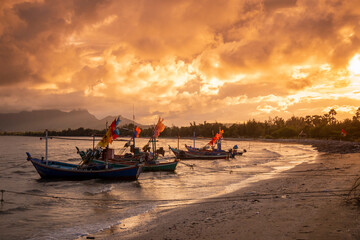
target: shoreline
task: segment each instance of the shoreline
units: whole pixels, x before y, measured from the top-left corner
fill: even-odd
[[[344,154],[338,149],[338,153],[320,153],[314,163],[303,163],[291,169],[277,175],[273,178],[253,183],[246,187],[224,196],[216,200],[186,205],[180,205],[176,208],[169,209],[161,207],[133,218],[124,220],[120,224],[91,235],[96,239],[225,239],[360,239],[360,224],[359,211],[356,206],[345,204],[345,194],[359,175],[360,169],[360,153]],[[330,150],[338,148],[328,141],[322,141],[323,150]]]

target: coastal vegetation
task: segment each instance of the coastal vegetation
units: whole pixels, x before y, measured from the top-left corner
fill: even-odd
[[[243,123],[225,124],[216,122],[214,123],[209,123],[205,121],[202,123],[190,122],[190,126],[184,126],[180,127],[176,126],[167,126],[160,136],[165,137],[193,137],[195,132],[196,137],[204,137],[209,138],[214,136],[220,129],[224,130],[224,138],[263,138],[267,139],[288,138],[305,138],[328,139],[340,139],[352,141],[360,141],[360,106],[352,118],[340,121],[336,119],[337,112],[333,109],[323,115],[310,115],[303,117],[299,117],[293,116],[286,120],[277,116],[264,121],[258,121],[254,119],[249,120]],[[105,134],[105,130],[97,130],[91,129],[79,128],[77,129],[70,129],[59,131],[50,131],[49,136],[101,136]],[[1,135],[14,135],[37,136],[43,136],[44,132],[2,132]],[[120,128],[120,136],[131,136],[134,128],[134,124],[128,124]],[[153,128],[142,129],[140,137],[149,137],[153,135]]]

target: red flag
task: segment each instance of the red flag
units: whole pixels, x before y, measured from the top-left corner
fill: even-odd
[[[220,137],[219,133],[218,132],[212,140],[211,140],[209,144],[212,145],[215,143],[216,143],[216,142]]]
[[[112,123],[111,122],[110,128],[112,132],[115,130],[116,126],[116,117]]]
[[[161,132],[165,129],[165,125],[162,123],[164,120],[165,119],[161,119],[160,116],[157,124],[155,128],[154,135],[153,135],[155,138],[159,136]]]
[[[118,129],[116,127],[117,125],[120,121],[119,116],[117,120],[116,117],[113,122],[112,122],[110,126],[107,130],[106,134],[104,135],[102,139],[98,144],[99,147],[106,147],[109,143],[111,144],[119,135],[120,134]]]
[[[341,133],[344,137],[348,134],[347,133],[346,131],[342,129],[341,132]]]
[[[222,130],[220,130],[219,133],[219,138],[220,140],[223,136],[224,131]]]
[[[134,133],[134,137],[133,135],[134,138],[138,138],[141,131],[141,129],[137,126]]]

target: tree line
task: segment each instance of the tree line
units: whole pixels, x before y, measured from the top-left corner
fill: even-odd
[[[209,123],[205,121],[202,123],[191,122],[189,126],[178,127],[176,126],[166,127],[164,131],[160,134],[160,137],[193,137],[195,132],[196,137],[203,137],[212,138],[220,129],[224,131],[223,137],[234,138],[265,138],[269,139],[284,138],[306,138],[329,139],[340,139],[356,141],[360,140],[360,106],[352,118],[339,121],[336,118],[337,112],[333,109],[323,115],[310,115],[303,117],[299,117],[293,116],[286,120],[277,116],[264,121],[249,120],[243,123],[235,123],[231,125],[227,125],[220,123]],[[103,136],[107,130],[99,130],[79,128],[77,129],[70,129],[59,131],[50,131],[48,135],[52,136]],[[119,128],[121,137],[132,137],[134,126],[132,123]],[[3,131],[2,135],[44,136],[43,132],[7,133]],[[153,128],[142,129],[140,137],[150,137],[155,133]]]

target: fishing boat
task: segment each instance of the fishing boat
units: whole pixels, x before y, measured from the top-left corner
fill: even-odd
[[[177,158],[183,160],[188,160],[192,159],[197,160],[208,160],[225,159],[234,158],[236,154],[235,154],[231,152],[209,152],[201,151],[195,152],[197,151],[191,151],[181,150],[177,148],[173,148],[170,146],[169,145],[169,149],[173,152],[176,157]]]
[[[222,153],[224,154],[229,153],[234,156],[238,155],[242,155],[246,151],[245,148],[243,152],[238,152],[237,150],[238,148],[236,144],[232,149],[231,149],[227,151],[219,149],[214,149],[198,148],[192,147],[185,144],[185,148],[190,152],[201,153]]]
[[[99,156],[98,158],[94,157],[91,161],[95,163],[103,164],[106,158],[109,165],[110,164],[113,168],[131,166],[138,164],[143,164],[143,172],[158,171],[163,171],[174,172],[176,168],[179,161],[177,158],[172,161],[160,162],[159,156],[159,152],[165,152],[161,147],[160,151],[156,151],[152,153],[150,152],[141,152],[141,154],[137,153],[136,155],[114,155],[114,149],[110,148],[105,148],[107,149],[103,149],[101,154],[93,153],[91,149],[88,149],[86,153],[78,151],[78,152],[82,157],[83,159],[87,158],[84,156]],[[153,149],[157,148],[155,146],[156,139],[152,138],[149,142],[153,142]]]
[[[90,161],[99,164],[103,164],[107,161],[113,168],[131,166],[139,164],[143,164],[143,172],[156,171],[165,171],[174,172],[178,164],[179,160],[175,159],[172,161],[161,162],[159,158],[159,154],[164,156],[165,152],[161,146],[158,150],[156,147],[157,138],[162,131],[163,131],[165,127],[162,123],[163,119],[159,119],[158,123],[155,128],[154,135],[150,138],[148,142],[142,149],[142,151],[137,147],[135,147],[135,139],[138,138],[141,131],[137,126],[131,139],[124,145],[123,149],[120,149],[120,154],[116,155],[114,149],[108,148],[107,144],[105,148],[95,149],[88,149],[87,152],[81,151],[77,148],[78,153],[84,161],[88,162]],[[130,152],[123,154],[128,147],[130,147]],[[154,151],[150,152],[151,148]],[[152,148],[148,146],[151,144]]]
[[[50,161],[41,159],[33,158],[27,151],[27,160],[31,161],[37,171],[42,178],[49,179],[67,179],[71,180],[86,179],[92,179],[99,178],[103,179],[126,180],[137,180],[142,170],[142,166],[141,164],[129,166],[118,167],[114,167],[110,164],[92,164],[84,166],[73,164],[55,161]]]
[[[227,151],[221,149],[221,141],[223,132],[221,129],[212,140],[202,148],[197,148],[189,146],[185,144],[185,148],[188,150],[181,150],[178,148],[172,148],[169,144],[169,148],[174,154],[178,159],[184,160],[188,159],[205,160],[222,159],[226,159],[235,158],[236,155],[241,155],[246,151],[244,148],[243,152],[238,152],[238,146],[236,145],[231,149]],[[216,144],[216,148],[214,147]]]
[[[93,163],[92,160],[95,156],[99,154],[98,150],[89,151],[85,154],[80,156],[83,158],[79,164],[73,164],[62,162],[48,160],[48,132],[46,129],[45,134],[46,145],[45,148],[45,159],[41,159],[33,158],[27,151],[27,160],[31,161],[37,171],[42,178],[53,179],[91,179],[95,178],[125,180],[137,180],[142,170],[142,164],[136,164],[131,166],[117,167],[116,168],[107,162],[107,157],[105,156],[103,163]],[[100,142],[99,144],[104,145],[112,142],[111,140],[116,138],[117,134],[116,127],[120,121],[119,117],[116,121],[116,118],[108,129],[106,134]]]

